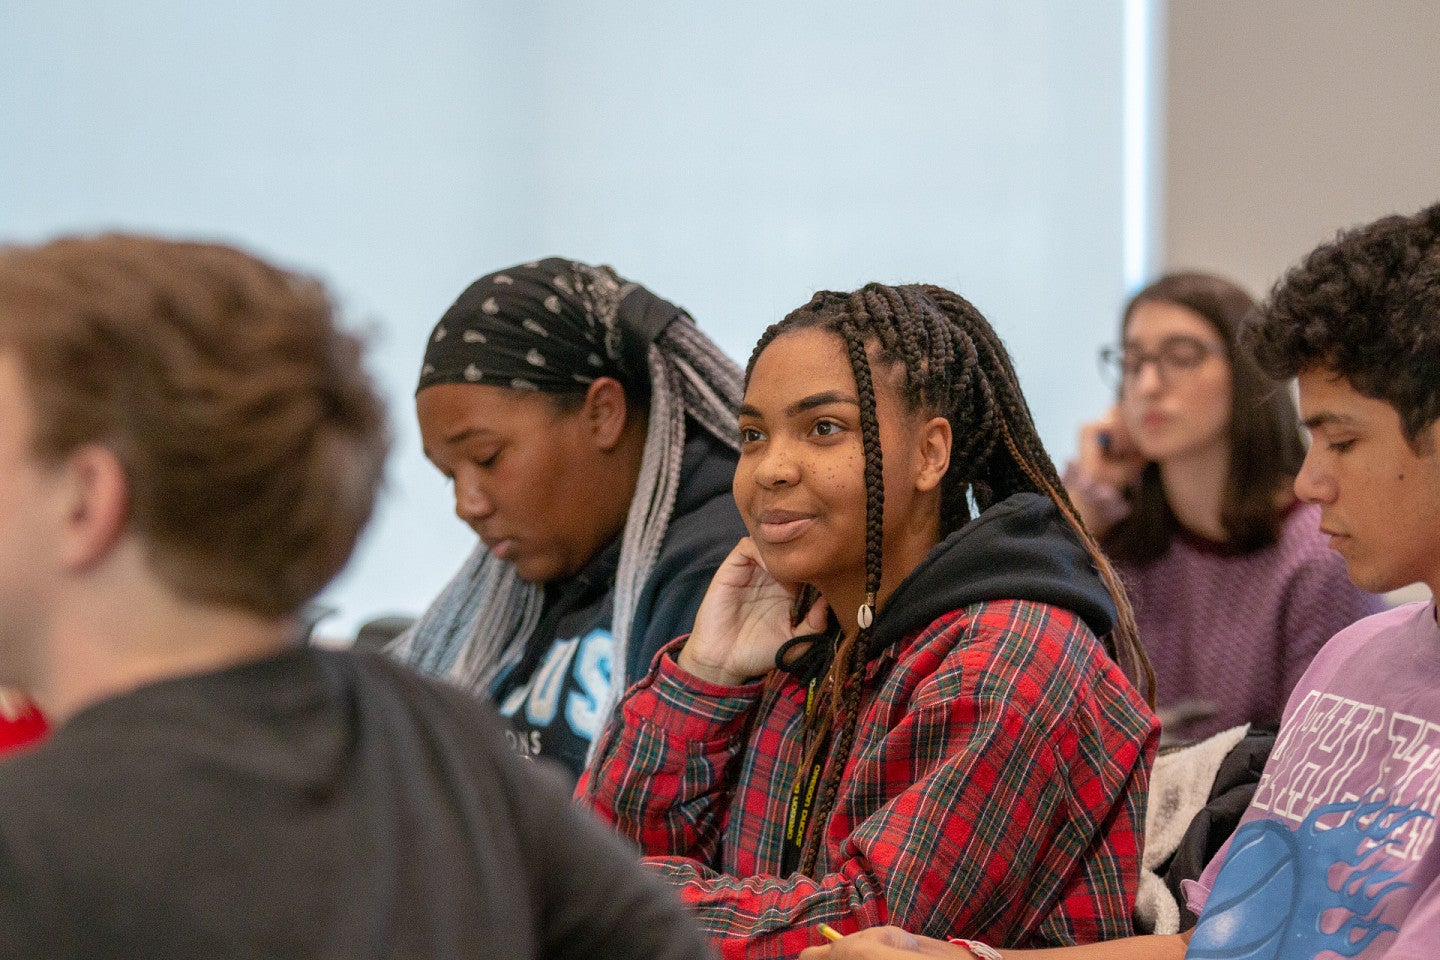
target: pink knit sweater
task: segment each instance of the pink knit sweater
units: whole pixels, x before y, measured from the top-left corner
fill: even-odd
[[[1200,738],[1241,723],[1277,726],[1289,693],[1318,650],[1338,630],[1383,608],[1381,599],[1354,586],[1347,577],[1342,557],[1330,550],[1319,530],[1319,507],[1301,504],[1289,512],[1276,545],[1244,555],[1189,534],[1178,535],[1165,555],[1144,567],[1117,564],[1135,609],[1141,639],[1156,671],[1158,704],[1162,709],[1187,700],[1209,701],[1217,711],[1210,717],[1166,732],[1186,739]]]

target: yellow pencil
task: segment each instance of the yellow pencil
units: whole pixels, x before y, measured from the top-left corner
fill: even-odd
[[[828,940],[832,942],[842,939],[843,935],[827,924],[823,922],[818,924],[818,931]]]

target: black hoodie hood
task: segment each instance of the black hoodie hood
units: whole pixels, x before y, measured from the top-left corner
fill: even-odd
[[[865,660],[872,659],[888,646],[943,615],[976,602],[1011,599],[1044,603],[1073,611],[1101,638],[1112,630],[1118,616],[1113,600],[1094,567],[1091,557],[1053,501],[1041,495],[1027,492],[1011,495],[941,541],[892,593],[875,619]]]
[[[681,473],[672,517],[679,518],[687,515],[718,497],[728,497],[730,493],[738,459],[737,451],[713,435],[695,419],[687,417],[685,423],[686,440],[682,455]]]

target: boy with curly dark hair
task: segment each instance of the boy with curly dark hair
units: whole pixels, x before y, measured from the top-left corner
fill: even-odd
[[[1199,924],[1189,933],[1030,953],[925,940],[893,928],[878,928],[802,954],[803,960],[896,960],[914,956],[1132,959],[1242,957],[1303,960],[1337,956],[1377,960],[1434,958],[1440,936],[1440,759],[1440,628],[1434,599],[1400,606],[1360,621],[1332,637],[1295,687],[1261,782],[1239,828],[1187,892]],[[1296,496],[1321,508],[1321,527],[1357,585],[1383,592],[1418,582],[1440,591],[1440,208],[1439,203],[1411,217],[1388,217],[1344,234],[1312,253],[1276,286],[1268,302],[1249,319],[1246,339],[1269,375],[1298,378],[1301,414],[1313,440],[1295,484]]]
[[[1440,415],[1440,206],[1439,202],[1412,217],[1388,216],[1314,251],[1276,287],[1264,309],[1251,320],[1247,339],[1263,369],[1278,380],[1323,368],[1341,376],[1362,395],[1388,403],[1398,413],[1406,439],[1416,443]]]

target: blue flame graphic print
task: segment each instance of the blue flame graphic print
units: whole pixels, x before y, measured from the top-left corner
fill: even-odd
[[[1388,898],[1405,885],[1386,852],[1409,821],[1432,816],[1416,806],[1396,806],[1381,799],[1319,806],[1293,831],[1278,820],[1256,820],[1239,827],[1186,953],[1187,960],[1310,960],[1326,950],[1345,958],[1357,957],[1382,935],[1397,929],[1379,919]],[[1338,815],[1345,818],[1334,826],[1321,826],[1321,819]]]

